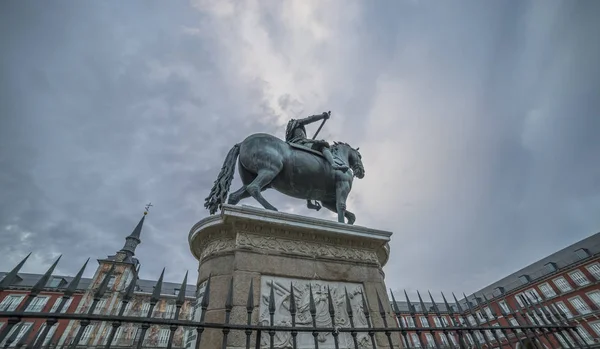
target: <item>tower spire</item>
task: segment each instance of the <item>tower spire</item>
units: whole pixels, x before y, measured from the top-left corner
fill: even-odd
[[[126,241],[123,247],[119,252],[120,254],[124,254],[123,261],[131,261],[131,259],[135,254],[135,250],[137,246],[141,243],[141,238],[140,240],[141,233],[145,218],[148,213],[149,208],[153,206],[150,202],[145,207],[142,217],[130,235],[126,237]]]

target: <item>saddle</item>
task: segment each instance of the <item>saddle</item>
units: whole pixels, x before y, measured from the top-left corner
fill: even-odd
[[[321,157],[324,158],[323,154],[306,146],[297,143],[289,142],[285,142],[288,144],[292,147],[302,151],[308,152],[310,153]]]

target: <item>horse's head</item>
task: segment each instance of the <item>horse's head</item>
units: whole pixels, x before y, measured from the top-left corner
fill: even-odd
[[[354,149],[349,145],[345,143],[341,142],[334,142],[334,147],[333,145],[332,150],[339,150],[346,154],[349,167],[351,168],[357,178],[361,179],[364,177],[365,173],[364,167],[362,162],[362,158],[358,148]]]

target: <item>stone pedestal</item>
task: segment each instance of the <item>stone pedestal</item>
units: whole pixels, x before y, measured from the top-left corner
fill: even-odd
[[[253,284],[253,297],[255,309],[252,315],[252,324],[269,324],[269,296],[273,287],[276,309],[274,321],[276,325],[288,326],[291,319],[289,312],[290,287],[294,288],[297,309],[297,324],[311,326],[309,306],[309,284],[312,288],[317,312],[317,326],[331,327],[326,289],[330,288],[336,314],[336,326],[350,327],[346,311],[345,290],[350,298],[356,327],[366,327],[367,323],[362,307],[361,292],[366,296],[373,326],[383,327],[378,308],[377,292],[381,298],[386,311],[390,312],[382,268],[389,258],[389,241],[392,233],[308,217],[277,212],[246,206],[227,206],[223,207],[221,214],[207,217],[194,225],[189,234],[190,249],[199,262],[198,290],[199,304],[209,275],[211,276],[210,302],[204,321],[222,323],[225,318],[225,304],[231,280],[233,280],[233,307],[230,323],[247,324],[246,308],[251,280]],[[220,330],[206,330],[203,335],[201,348],[216,348],[221,346],[222,334]],[[229,335],[227,348],[245,348],[245,334],[241,331],[232,331]],[[298,348],[314,348],[312,333],[298,335]],[[276,333],[275,348],[287,348],[286,344],[292,337],[287,333]],[[324,334],[319,337],[319,348],[333,348],[333,335]],[[388,348],[387,338],[382,334],[377,336],[378,348]],[[359,340],[364,342],[365,347],[370,347],[370,340],[366,333],[359,333]],[[340,335],[340,348],[351,348],[346,343],[350,336]],[[395,326],[394,319],[388,315],[388,325]],[[268,343],[268,333],[262,333],[262,341]],[[199,307],[194,318],[199,319]],[[255,333],[251,341],[254,349]]]

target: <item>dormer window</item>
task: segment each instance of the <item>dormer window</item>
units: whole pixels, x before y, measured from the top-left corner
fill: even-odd
[[[557,267],[555,263],[554,262],[550,262],[546,264],[545,263],[545,267],[548,272],[553,272],[557,271]]]
[[[519,280],[521,283],[522,284],[527,284],[530,280],[528,275],[521,275],[520,277],[519,275]]]
[[[588,249],[582,248],[575,251],[576,256],[580,259],[584,259],[590,256]]]
[[[174,295],[178,296],[180,291],[180,289],[176,288],[174,290]]]
[[[504,294],[505,292],[505,291],[504,287],[496,287],[495,289],[494,287],[493,295],[495,296],[499,296]]]
[[[52,277],[49,282],[48,285],[49,288],[58,288],[63,280],[62,278],[56,277]]]

